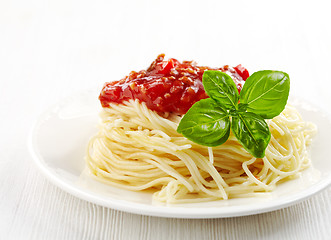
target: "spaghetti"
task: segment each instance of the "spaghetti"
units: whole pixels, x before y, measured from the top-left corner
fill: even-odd
[[[277,184],[297,177],[299,173],[310,165],[307,149],[316,130],[315,124],[304,122],[294,107],[287,105],[284,111],[276,117],[267,121],[271,132],[271,140],[266,150],[265,158],[254,158],[242,147],[231,133],[229,138],[225,144],[213,148],[202,146],[191,141],[179,134],[176,130],[182,115],[174,113],[167,113],[161,114],[149,109],[146,103],[131,99],[120,104],[114,103],[109,103],[109,107],[104,107],[101,116],[101,121],[98,134],[90,140],[87,152],[87,165],[92,176],[102,182],[128,190],[138,191],[150,189],[154,191],[153,199],[160,202],[173,203],[199,202],[233,198],[257,196],[273,190]]]

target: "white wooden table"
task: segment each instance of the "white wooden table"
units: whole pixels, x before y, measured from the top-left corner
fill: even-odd
[[[156,55],[163,52],[181,60],[196,60],[201,64],[215,66],[241,63],[249,69],[277,69],[287,71],[291,77],[291,94],[310,98],[312,102],[330,110],[331,64],[331,20],[327,1],[283,3],[279,1],[274,3],[245,1],[238,3],[214,1],[95,1],[89,3],[75,0],[44,1],[40,0],[24,1],[0,1],[0,194],[0,239],[218,239],[331,239],[331,191],[330,187],[306,201],[285,209],[258,215],[224,219],[196,220],[171,219],[136,215],[106,208],[78,199],[51,184],[36,168],[27,149],[27,136],[32,125],[39,114],[50,105],[71,94],[90,88],[100,88],[105,81],[121,78],[130,71],[146,68]]]

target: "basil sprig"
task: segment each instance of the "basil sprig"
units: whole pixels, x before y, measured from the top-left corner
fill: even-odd
[[[270,119],[280,114],[285,107],[288,98],[290,86],[290,82],[288,74],[280,71],[273,71],[267,70],[255,72],[248,78],[239,94],[236,86],[231,77],[225,73],[218,71],[209,70],[204,72],[202,81],[205,91],[210,98],[201,100],[193,105],[180,121],[177,131],[192,141],[199,144],[211,147],[217,146],[223,144],[228,139],[230,132],[230,128],[235,136],[243,147],[256,158],[261,158],[265,156],[265,150],[271,138],[269,127],[264,119]]]

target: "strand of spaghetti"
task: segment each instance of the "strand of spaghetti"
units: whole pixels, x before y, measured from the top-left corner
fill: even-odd
[[[268,191],[270,189],[269,186],[258,180],[251,172],[248,168],[248,164],[249,165],[255,162],[256,160],[256,158],[252,158],[252,159],[243,163],[242,166],[246,174],[247,174],[251,181],[255,182],[258,185],[262,187],[266,190]]]
[[[208,153],[211,164],[215,163],[214,162],[214,157],[212,147],[208,147]]]
[[[123,185],[122,183],[118,183],[114,181],[110,181],[104,178],[103,175],[108,175],[108,173],[100,169],[98,169],[98,173],[103,177],[99,178],[96,178],[100,181],[109,185],[129,190],[138,191],[148,189],[155,186],[160,185],[164,185],[161,183],[167,183],[174,179],[171,178],[169,177],[160,178],[152,180],[149,182],[143,185],[135,186],[131,184],[130,185],[128,184]],[[99,176],[97,175],[96,175],[97,177]]]
[[[109,141],[100,142],[102,141],[99,142],[104,146],[102,146],[105,157],[106,157],[112,161],[108,164],[112,164],[118,166],[122,166],[126,168],[124,169],[131,169],[135,171],[140,170],[145,171],[151,168],[151,166],[147,164],[145,164],[141,162],[134,161],[123,157],[123,154],[123,153],[128,154],[129,152],[121,149],[120,154],[122,157],[118,156],[118,154],[114,154],[116,151],[116,147],[120,144],[112,143],[113,146],[111,146],[114,152],[110,151],[109,145],[107,146],[106,147],[105,143],[109,143]]]
[[[130,156],[127,157],[131,157],[135,158],[144,156],[146,159],[143,160],[155,166],[156,166],[161,170],[173,177],[182,183],[188,190],[192,192],[193,191],[193,187],[192,184],[187,181],[182,175],[178,174],[178,172],[170,166],[165,164],[162,159],[152,154],[146,153],[140,153],[139,155],[137,154],[133,154]]]
[[[211,163],[211,162],[206,159],[202,156],[192,153],[192,151],[187,151],[189,155],[196,163],[199,167],[201,169],[207,172],[213,179],[217,185],[217,186],[220,191],[223,198],[223,199],[227,199],[228,197],[224,189],[224,187],[226,187],[228,186],[222,177]],[[203,184],[208,186],[210,184],[203,178],[202,177],[201,181]]]
[[[192,159],[183,151],[179,152],[176,152],[175,155],[183,161],[184,161],[186,166],[187,166],[194,181],[198,189],[201,190],[201,191],[216,197],[219,195],[214,193],[213,192],[206,188],[205,188],[201,182],[202,181],[204,181],[197,167],[194,163]]]

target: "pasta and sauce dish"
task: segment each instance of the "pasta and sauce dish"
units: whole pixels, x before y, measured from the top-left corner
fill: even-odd
[[[310,166],[308,148],[316,131],[316,126],[312,123],[304,121],[296,109],[287,102],[289,91],[289,78],[287,74],[279,71],[260,71],[251,75],[243,66],[212,68],[198,65],[192,61],[179,62],[175,59],[164,60],[164,55],[160,54],[148,69],[137,72],[132,71],[128,76],[118,81],[106,83],[101,92],[99,98],[103,108],[100,117],[99,131],[90,141],[88,146],[86,160],[90,175],[97,180],[119,188],[135,191],[153,190],[153,200],[166,203],[190,203],[246,197],[262,196],[276,188],[278,184],[295,178],[305,169]]]

